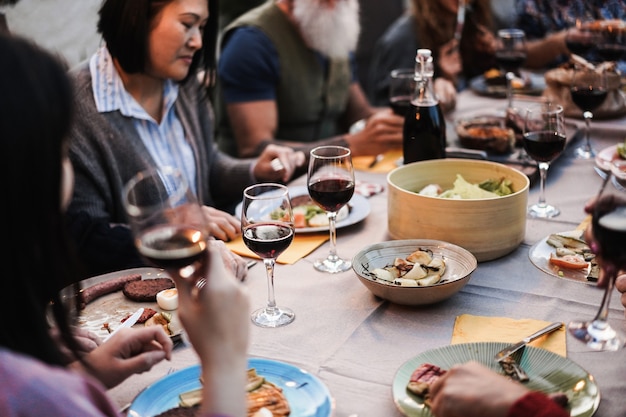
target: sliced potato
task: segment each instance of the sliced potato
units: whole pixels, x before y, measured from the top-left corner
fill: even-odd
[[[408,255],[406,259],[410,262],[417,264],[427,265],[432,259],[429,253],[421,250],[418,250]]]

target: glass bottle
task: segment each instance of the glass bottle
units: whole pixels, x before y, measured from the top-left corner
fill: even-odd
[[[433,88],[433,80],[434,68],[431,50],[427,49],[417,49],[415,72],[415,90],[411,100],[411,106],[405,117],[403,132],[403,146],[404,164],[424,160],[445,158],[446,136],[446,129],[444,116]]]

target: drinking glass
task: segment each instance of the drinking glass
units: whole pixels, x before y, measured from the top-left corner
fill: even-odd
[[[623,60],[626,56],[626,30],[620,21],[616,24],[608,23],[611,21],[607,21],[607,24],[605,24],[599,34],[599,41],[596,50],[601,58],[606,61],[618,61]]]
[[[244,190],[241,215],[241,225],[244,243],[252,251],[262,258],[266,269],[268,285],[268,297],[266,306],[253,312],[251,316],[252,322],[258,326],[275,328],[289,324],[295,319],[295,314],[290,308],[276,306],[274,290],[274,277],[275,261],[278,256],[291,245],[294,235],[294,219],[288,189],[285,185],[270,183],[261,183],[250,186]]]
[[[513,102],[512,81],[526,60],[527,56],[525,32],[519,29],[511,28],[507,29],[502,29],[497,32],[498,36],[495,53],[495,59],[500,67],[506,74],[506,80],[508,104],[509,108],[513,107]]]
[[[524,128],[523,141],[524,148],[529,156],[538,163],[540,174],[540,193],[538,202],[528,207],[528,215],[532,217],[549,218],[557,216],[560,212],[557,208],[546,203],[545,194],[545,184],[550,162],[560,155],[564,149],[566,141],[563,106],[545,103],[527,109]]]
[[[589,159],[595,157],[596,153],[591,144],[590,137],[590,126],[593,115],[593,111],[599,107],[603,103],[607,96],[606,72],[602,69],[596,70],[580,66],[576,66],[573,73],[570,89],[571,98],[575,105],[583,111],[583,115],[585,122],[585,137],[583,145],[576,148],[575,154],[578,159]]]
[[[414,93],[415,87],[415,70],[412,68],[399,68],[391,71],[390,75],[389,98],[389,102],[390,106],[396,114],[404,117],[409,109],[411,102],[411,98]]]
[[[134,176],[125,186],[123,190],[124,205],[134,237],[134,243],[140,254],[152,264],[165,270],[170,274],[175,274],[181,278],[191,279],[199,289],[206,283],[204,276],[208,261],[207,250],[208,230],[201,206],[190,188],[187,180],[180,170],[172,167],[147,169]]]
[[[606,280],[606,286],[600,307],[595,317],[590,320],[571,321],[568,326],[568,330],[575,338],[584,342],[592,349],[604,351],[615,351],[620,349],[624,346],[625,340],[608,322],[609,304],[615,281],[619,271],[626,269],[626,208],[626,161],[618,161],[611,164],[611,170],[605,179],[596,200],[592,216],[592,229],[595,242],[592,246],[598,257],[603,276]]]
[[[338,211],[349,202],[354,193],[355,181],[350,149],[339,146],[320,146],[311,150],[307,176],[307,185],[309,194],[314,202],[326,211],[329,220],[330,242],[330,252],[327,258],[316,260],[313,266],[320,271],[330,273],[337,273],[346,271],[351,268],[351,261],[340,258],[336,252],[336,216]]]
[[[567,47],[570,53],[575,54],[588,60],[588,55],[598,46],[601,40],[600,33],[596,30],[592,30],[589,25],[593,19],[589,16],[581,16],[575,19],[575,25],[567,30],[565,38],[566,47]]]

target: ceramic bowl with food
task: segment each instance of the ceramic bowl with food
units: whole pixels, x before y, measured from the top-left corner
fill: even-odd
[[[394,303],[404,305],[425,305],[440,302],[452,296],[461,290],[469,281],[471,275],[477,266],[477,260],[470,252],[456,245],[444,241],[424,239],[410,239],[406,240],[396,240],[372,244],[364,248],[355,255],[352,261],[352,267],[361,283],[371,291],[376,296]],[[403,259],[418,250],[427,251],[432,254],[432,258],[445,264],[445,269],[439,282],[431,285],[417,286],[404,286],[380,279],[373,273],[376,269],[385,268],[391,266],[397,258]]]
[[[456,131],[460,144],[466,148],[484,150],[497,154],[506,154],[512,152],[516,139],[514,130],[506,125],[506,121],[504,117],[485,115],[461,119],[456,122]]]
[[[503,164],[487,161],[464,159],[438,159],[412,163],[396,168],[387,175],[388,193],[388,232],[393,239],[431,239],[447,241],[469,250],[480,262],[498,258],[515,250],[523,240],[525,235],[529,182],[528,177],[518,170]],[[488,180],[504,179],[510,182],[512,193],[505,196],[465,199],[455,199],[419,194],[426,186],[435,184],[443,190],[450,190],[460,174],[469,183],[476,184]]]

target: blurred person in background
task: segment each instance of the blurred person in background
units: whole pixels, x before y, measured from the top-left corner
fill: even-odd
[[[96,336],[89,338],[76,327],[79,302],[71,302],[79,293],[79,268],[73,244],[65,226],[65,210],[72,195],[73,171],[67,154],[69,133],[73,117],[73,90],[63,63],[36,45],[17,36],[0,35],[0,132],[0,153],[11,156],[0,168],[3,177],[8,179],[0,212],[4,219],[3,236],[12,243],[2,252],[3,287],[12,298],[10,310],[18,312],[0,328],[0,416],[26,416],[73,417],[121,416],[117,405],[107,395],[106,390],[115,386],[134,374],[147,371],[162,360],[171,358],[173,344],[160,325],[119,330],[104,344]],[[205,388],[202,404],[203,415],[245,416],[245,375],[247,364],[248,322],[248,301],[245,289],[219,260],[219,255],[211,249],[207,284],[204,289],[194,290],[196,297],[190,298],[191,285],[174,277],[181,299],[178,314],[201,361]]]
[[[122,190],[127,181],[137,173],[154,166],[173,166],[181,168],[199,199],[203,203],[210,234],[217,239],[230,240],[240,235],[240,221],[232,215],[245,187],[258,181],[288,181],[305,159],[304,155],[286,147],[270,146],[256,159],[235,159],[219,151],[214,141],[214,124],[212,108],[205,86],[198,81],[197,72],[200,64],[208,76],[214,73],[218,17],[217,0],[137,0],[130,3],[125,0],[105,0],[99,11],[98,31],[102,34],[103,43],[93,56],[71,72],[76,88],[76,122],[72,128],[69,154],[76,171],[76,186],[68,212],[71,219],[71,229],[89,276],[146,265],[134,246],[123,205]],[[272,169],[272,159],[279,159],[283,169]],[[238,271],[245,271],[243,260],[237,258]]]
[[[6,7],[11,6],[17,4],[19,0],[0,0],[0,34],[5,34],[9,33],[9,28],[5,13],[4,13],[2,8],[6,6]]]
[[[227,153],[240,157],[250,157],[258,154],[270,143],[280,143],[306,151],[322,144],[336,144],[350,147],[353,155],[375,155],[401,146],[403,118],[393,114],[389,107],[377,109],[370,106],[356,76],[355,54],[360,29],[358,0],[276,0],[267,2],[236,19],[223,33],[218,73],[219,146]],[[350,133],[348,128],[360,119],[365,121],[362,130]]]
[[[568,29],[575,28],[577,19],[592,20],[613,19],[626,20],[626,1],[619,0],[516,0],[517,27],[526,33],[528,54],[524,67],[535,69],[543,69],[557,66],[567,60],[569,56],[569,51],[565,42]],[[620,68],[626,68],[622,62]]]
[[[390,72],[398,68],[414,68],[417,48],[426,48],[432,50],[435,67],[434,88],[444,111],[452,110],[456,103],[456,92],[467,85],[468,80],[495,66],[494,56],[495,46],[495,38],[492,32],[491,4],[489,0],[476,0],[467,2],[464,25],[460,41],[455,38],[459,0],[411,0],[407,13],[395,21],[381,37],[374,47],[374,54],[369,73],[369,99],[376,105],[382,105],[388,101]]]

